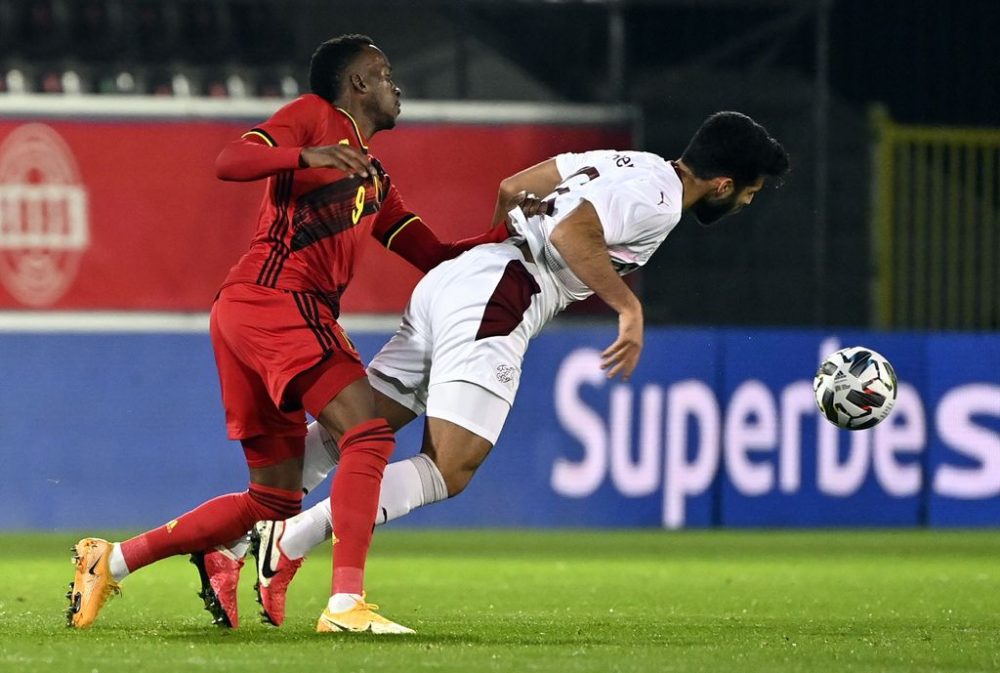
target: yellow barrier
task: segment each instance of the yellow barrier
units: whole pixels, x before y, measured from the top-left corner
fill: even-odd
[[[1000,129],[973,129],[903,125],[892,121],[883,107],[873,107],[870,117],[875,139],[873,146],[872,232],[874,249],[873,323],[885,328],[946,329],[1000,329],[1000,187]]]

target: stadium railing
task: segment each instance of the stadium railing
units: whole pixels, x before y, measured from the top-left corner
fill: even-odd
[[[982,129],[907,125],[893,121],[885,109],[876,105],[870,112],[873,135],[871,231],[874,245],[873,302],[873,324],[883,328],[970,330],[996,330],[1000,323],[1000,129]]]

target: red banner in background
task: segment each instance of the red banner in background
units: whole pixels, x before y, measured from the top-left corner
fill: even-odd
[[[214,178],[214,160],[221,147],[254,124],[254,120],[73,119],[63,118],[0,118],[0,309],[207,311],[227,271],[249,245],[265,183],[225,183]],[[527,123],[490,124],[405,122],[405,115],[398,128],[375,136],[370,149],[381,160],[408,204],[444,241],[470,235],[490,226],[499,180],[558,152],[631,147],[631,132],[627,125]],[[399,312],[420,275],[404,261],[381,248],[373,239],[359,260],[354,279],[343,300],[344,312]]]

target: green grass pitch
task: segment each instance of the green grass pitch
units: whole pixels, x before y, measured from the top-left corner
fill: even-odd
[[[185,558],[170,559],[140,572],[124,582],[124,596],[111,601],[91,630],[76,632],[65,626],[63,597],[72,573],[69,548],[76,534],[7,534],[0,536],[0,672],[108,673],[294,671],[304,672],[531,671],[601,672],[706,671],[744,672],[817,671],[899,672],[1000,670],[1000,531],[634,532],[384,531],[376,534],[368,571],[369,600],[380,603],[384,614],[418,630],[416,637],[313,633],[329,588],[329,551],[316,551],[304,565],[289,594],[288,620],[280,630],[258,623],[251,565],[243,569],[241,627],[233,632],[212,626],[196,595],[197,573]]]

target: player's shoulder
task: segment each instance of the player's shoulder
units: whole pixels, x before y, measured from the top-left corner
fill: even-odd
[[[645,199],[651,195],[667,194],[666,201],[671,201],[673,195],[678,194],[682,191],[682,183],[671,163],[659,155],[654,153],[636,150],[610,151],[601,152],[600,159],[609,168],[608,173],[615,185],[611,188],[622,189],[633,192],[638,199]],[[658,197],[658,203],[663,203],[664,199]]]
[[[330,102],[316,94],[308,93],[300,96],[293,100],[292,103],[299,106],[320,111],[328,112],[335,108]]]
[[[657,155],[642,152],[640,156],[632,155],[633,163],[619,173],[619,178],[612,187],[620,199],[633,202],[635,208],[649,217],[656,217],[678,218],[682,210],[683,196],[683,184],[671,164]]]
[[[314,120],[329,114],[333,107],[325,100],[314,94],[306,94],[289,101],[280,107],[271,118],[288,122],[295,120]]]
[[[673,163],[656,155],[650,155],[656,159],[650,162],[648,181],[650,192],[655,192],[656,206],[662,212],[680,216],[683,206],[683,183]]]

